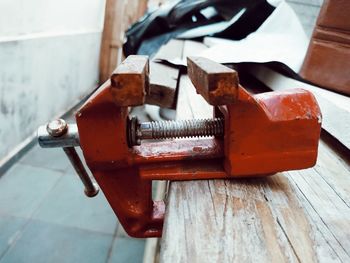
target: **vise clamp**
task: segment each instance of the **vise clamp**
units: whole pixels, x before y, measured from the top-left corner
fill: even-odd
[[[87,165],[127,233],[134,237],[161,237],[165,208],[164,201],[152,201],[152,180],[181,180],[245,178],[270,175],[282,171],[307,168],[315,165],[321,126],[321,115],[319,107],[313,95],[309,91],[298,89],[280,92],[268,92],[256,95],[252,95],[239,84],[237,72],[225,66],[203,58],[195,57],[188,58],[188,74],[197,92],[210,104],[214,106],[213,119],[149,122],[140,123],[136,117],[129,118],[129,106],[143,105],[149,92],[149,62],[146,56],[129,56],[116,70],[108,81],[95,92],[75,114],[77,124],[68,124],[61,120],[57,120],[39,128],[39,144],[43,147],[63,147],[85,186],[85,192],[89,197],[97,194],[98,188],[91,180],[74,148],[80,145]],[[149,141],[163,139],[157,142]]]

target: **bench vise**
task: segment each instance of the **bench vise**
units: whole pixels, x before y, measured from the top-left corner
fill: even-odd
[[[308,168],[315,165],[321,126],[321,115],[319,107],[314,97],[309,91],[298,89],[281,92],[269,92],[256,95],[249,94],[239,83],[237,72],[220,64],[203,58],[195,57],[188,58],[188,74],[197,92],[210,104],[214,106],[213,119],[149,122],[140,123],[137,118],[128,116],[130,106],[143,105],[149,90],[149,62],[146,56],[129,56],[116,70],[108,81],[95,92],[75,114],[76,124],[68,124],[60,119],[39,128],[38,135],[39,144],[43,147],[62,147],[68,156],[85,186],[85,193],[89,196],[95,196],[99,190],[90,178],[74,148],[80,145],[87,165],[127,233],[134,237],[161,237],[165,208],[164,201],[152,201],[152,180],[228,179],[266,176],[282,171]],[[150,140],[162,140],[156,142]]]

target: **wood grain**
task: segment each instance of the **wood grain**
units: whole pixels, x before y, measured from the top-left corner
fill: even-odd
[[[181,57],[183,51],[184,41],[178,40],[170,40],[168,43],[162,46],[155,56],[154,60],[150,61],[150,93],[148,97],[147,95],[146,102],[147,104],[151,104],[166,108],[176,108],[176,93],[177,85],[180,74],[180,69],[156,62],[159,57],[173,58],[174,57]]]
[[[130,25],[143,15],[147,7],[147,0],[140,0],[142,1],[134,0],[130,1],[124,0],[106,0],[104,27],[102,37],[100,56],[100,77],[99,75],[100,84],[104,83],[109,77],[118,64],[120,64],[123,58],[122,49],[124,38],[124,33]]]
[[[150,64],[150,92],[146,99],[147,104],[157,105],[161,107],[168,108],[175,108],[175,96],[177,84],[177,81],[179,77],[179,70],[175,68],[152,61]]]
[[[171,182],[168,195],[166,216],[161,249],[160,262],[350,262],[350,217],[349,196],[350,174],[349,157],[339,154],[334,145],[321,139],[317,165],[310,169],[280,173],[267,178],[248,180],[209,180],[182,182]],[[194,89],[187,76],[181,76],[177,114],[177,119],[200,117],[210,117],[212,113],[211,107],[198,95],[193,93]]]
[[[172,60],[182,56],[183,51],[184,49],[185,41],[181,40],[173,39],[172,38],[169,42],[162,46],[154,57],[154,60]]]

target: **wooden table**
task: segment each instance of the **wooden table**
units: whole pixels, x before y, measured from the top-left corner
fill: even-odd
[[[171,182],[167,200],[167,208],[161,247],[160,262],[331,262],[350,262],[350,151],[335,139],[323,131],[319,145],[319,154],[316,166],[309,169],[279,173],[263,179],[241,180],[210,180]],[[187,75],[180,76],[178,100],[177,119],[212,117],[212,109],[195,91]]]
[[[163,235],[161,242],[160,261],[165,262],[338,262],[350,262],[350,98],[335,94],[289,79],[284,79],[278,74],[263,70],[253,71],[255,77],[272,90],[278,90],[294,87],[302,87],[312,91],[318,99],[323,116],[322,131],[319,149],[318,161],[315,167],[304,170],[284,172],[266,178],[246,180],[211,180],[171,182],[167,196],[167,207]],[[177,119],[212,118],[212,109],[201,96],[197,95],[193,86],[187,75],[182,75],[178,78]],[[180,56],[196,55],[199,51],[205,49],[203,45],[190,41],[181,42],[172,40],[167,46],[173,45],[179,48],[164,48],[158,58],[170,60]],[[155,262],[149,259],[145,262]]]

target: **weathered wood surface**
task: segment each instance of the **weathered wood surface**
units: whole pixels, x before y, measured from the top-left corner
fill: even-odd
[[[243,180],[208,180],[184,182],[172,182],[168,193],[166,217],[161,248],[161,262],[344,262],[350,262],[350,155],[347,149],[338,150],[339,144],[333,139],[324,135],[319,146],[319,155],[317,165],[310,169],[280,173],[263,179]],[[211,109],[199,95],[195,94],[194,88],[187,76],[182,76],[180,82],[178,102],[178,118],[211,117]]]
[[[146,99],[147,104],[157,105],[161,107],[170,108],[175,108],[175,98],[178,76],[179,78],[179,70],[175,68],[155,62],[151,61],[150,64],[150,92]]]
[[[189,56],[187,59],[187,73],[196,89],[197,93],[201,94],[204,99],[211,105],[225,105],[234,103],[237,100],[238,94],[239,81],[237,72],[223,65],[202,57],[197,57]]]
[[[183,51],[184,41],[178,40],[170,40],[167,44],[163,45],[159,50],[152,61],[150,63],[150,93],[146,99],[146,103],[156,105],[167,108],[175,108],[176,100],[176,91],[178,80],[181,71],[177,68],[166,65],[156,62],[157,59],[161,57],[165,57],[170,59],[174,57],[181,57]]]
[[[147,0],[106,0],[105,15],[100,54],[100,77],[99,75],[100,84],[104,83],[109,77],[118,64],[120,64],[123,58],[122,49],[125,31],[128,27],[144,14],[147,8]]]
[[[157,53],[154,57],[154,60],[172,60],[182,56],[182,54],[185,44],[186,41],[174,39],[172,39],[164,45],[159,49]]]
[[[323,118],[322,123],[322,128],[340,141],[345,146],[350,150],[350,98],[346,96],[327,90],[286,77],[274,71],[263,66],[254,66],[250,71],[253,75],[267,86],[273,90],[282,90],[296,88],[302,88],[311,91],[315,96],[319,104]]]
[[[150,63],[150,94],[146,98],[146,103],[156,105],[165,108],[172,108],[176,106],[176,90],[180,75],[180,70],[154,61],[163,56],[166,58],[171,59],[178,56],[182,56],[185,41],[173,39],[161,47],[153,59]],[[159,256],[160,238],[148,238],[146,241],[143,263],[152,263],[159,262]],[[167,181],[159,181],[157,184],[157,190],[155,200],[163,200],[164,198],[167,186]],[[157,120],[158,118],[151,118]],[[150,108],[150,105],[146,106]],[[148,109],[148,115],[150,112]]]

